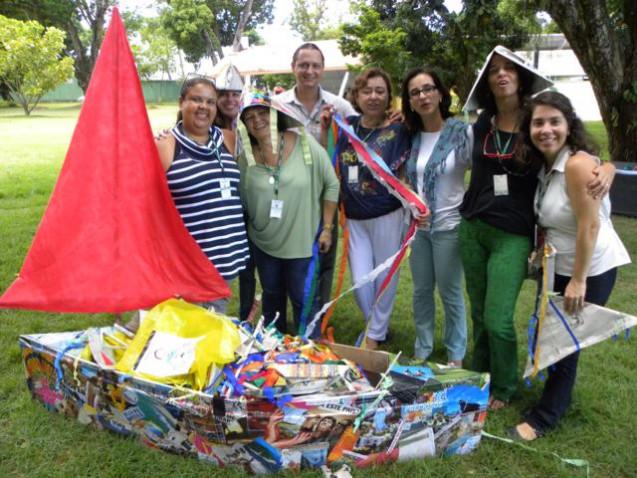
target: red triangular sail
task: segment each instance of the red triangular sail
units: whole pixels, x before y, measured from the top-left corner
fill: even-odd
[[[153,306],[169,297],[180,296],[191,301],[207,301],[229,296],[230,292],[225,282],[185,228],[172,200],[154,141],[135,64],[118,11],[114,10],[60,176],[19,276],[0,299],[0,307],[19,308],[63,312],[118,312]]]

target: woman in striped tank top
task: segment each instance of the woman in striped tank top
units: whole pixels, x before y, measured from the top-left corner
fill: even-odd
[[[228,284],[244,269],[249,258],[248,244],[239,192],[239,169],[224,142],[224,133],[219,128],[212,126],[216,113],[217,92],[213,83],[205,78],[199,77],[185,80],[180,93],[178,121],[170,134],[159,139],[157,143],[161,162],[165,170],[172,197],[187,229]],[[229,299],[222,299],[209,304],[218,312],[225,313]]]

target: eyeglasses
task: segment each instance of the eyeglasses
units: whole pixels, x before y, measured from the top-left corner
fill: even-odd
[[[410,98],[417,98],[419,97],[421,93],[427,96],[428,95],[432,93],[438,89],[435,85],[426,85],[420,88],[415,88],[409,91],[409,94]]]

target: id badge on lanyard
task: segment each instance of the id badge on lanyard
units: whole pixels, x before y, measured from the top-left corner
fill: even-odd
[[[499,174],[497,175],[493,175],[493,180],[494,196],[506,196],[509,194],[508,181],[508,174]]]
[[[270,218],[277,219],[281,219],[282,217],[283,205],[284,204],[283,200],[276,199],[272,199],[271,204],[270,214]]]
[[[226,178],[224,178],[220,180],[220,190],[222,199],[230,199],[232,196],[232,188],[231,184],[230,179]]]
[[[359,168],[358,164],[353,166],[348,166],[348,183],[351,184],[357,184],[358,182]]]

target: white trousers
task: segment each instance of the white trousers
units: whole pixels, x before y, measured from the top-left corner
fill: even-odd
[[[401,208],[383,216],[366,220],[360,220],[348,219],[349,237],[349,252],[348,256],[353,283],[358,282],[367,274],[398,251],[403,237],[404,225],[404,210]],[[395,298],[399,275],[397,271],[378,303],[374,306],[376,296],[386,276],[388,271],[384,271],[373,281],[354,291],[356,300],[368,324],[368,337],[374,340],[381,341],[385,340]]]

